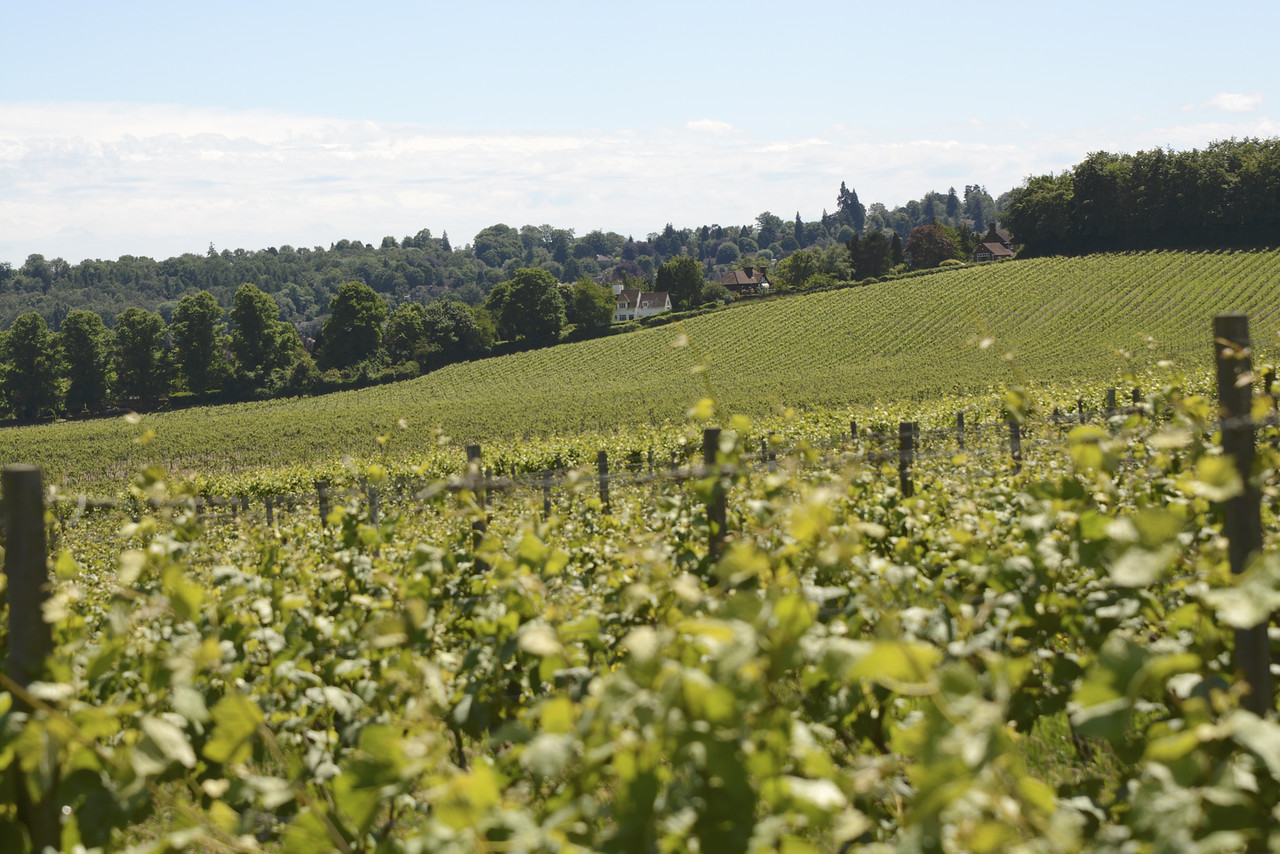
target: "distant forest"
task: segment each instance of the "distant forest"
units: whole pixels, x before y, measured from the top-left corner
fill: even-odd
[[[70,312],[83,309],[98,314],[109,328],[126,308],[141,308],[158,314],[169,324],[181,298],[206,289],[228,311],[239,285],[251,283],[272,297],[280,309],[280,319],[294,325],[302,336],[316,337],[332,301],[343,283],[360,281],[378,293],[392,309],[408,302],[427,304],[443,298],[480,306],[496,284],[510,280],[518,268],[542,268],[560,282],[574,282],[585,275],[601,283],[624,281],[631,287],[651,288],[658,266],[676,256],[690,256],[701,264],[708,279],[733,268],[768,267],[802,249],[828,251],[824,273],[847,280],[855,271],[841,266],[849,238],[877,232],[907,241],[913,228],[935,222],[969,233],[1000,217],[1001,204],[979,185],[931,193],[891,210],[881,203],[861,204],[855,191],[841,184],[834,211],[812,220],[763,212],[750,224],[676,228],[670,224],[641,238],[598,229],[582,235],[549,224],[514,227],[499,223],[481,230],[470,243],[455,247],[444,230],[436,237],[429,228],[401,238],[386,235],[377,244],[343,238],[326,247],[274,246],[259,250],[209,248],[204,255],[190,253],[162,260],[128,254],[114,261],[85,260],[77,264],[33,253],[20,267],[0,262],[0,328],[8,328],[21,313],[38,312],[55,332]]]
[[[1091,153],[1085,160],[1061,174],[1031,177],[1007,196],[1001,220],[1021,247],[1020,257],[1114,251],[1272,246],[1280,244],[1280,138],[1218,141],[1201,150],[1178,152],[1159,148],[1131,154]]]

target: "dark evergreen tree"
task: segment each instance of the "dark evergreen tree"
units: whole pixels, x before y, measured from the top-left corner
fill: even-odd
[[[838,207],[838,213],[843,223],[850,225],[857,233],[863,234],[865,230],[866,216],[865,207],[859,202],[857,194],[842,181],[837,199]]]
[[[948,194],[945,205],[946,217],[953,222],[959,215],[961,211],[961,203],[955,188],[951,187]]]

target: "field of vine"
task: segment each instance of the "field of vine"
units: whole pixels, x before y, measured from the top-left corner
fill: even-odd
[[[618,479],[605,514],[589,475],[558,480],[549,517],[537,488],[482,495],[423,476],[399,501],[381,464],[349,470],[349,480],[385,487],[377,522],[358,499],[336,506],[323,527],[311,505],[275,517],[202,518],[196,510],[200,483],[143,470],[132,489],[160,509],[135,521],[58,502],[48,518],[56,583],[45,613],[55,629],[46,678],[21,691],[7,676],[0,691],[0,847],[25,851],[22,801],[53,797],[64,850],[361,852],[1267,851],[1280,845],[1280,724],[1251,713],[1233,666],[1234,630],[1265,624],[1280,599],[1280,565],[1273,556],[1280,491],[1278,431],[1266,427],[1258,466],[1267,556],[1238,578],[1228,572],[1222,503],[1242,486],[1215,441],[1216,408],[1172,369],[1158,368],[1138,409],[1080,427],[1034,417],[1047,403],[1014,389],[1002,404],[1028,423],[1021,469],[1014,470],[1000,431],[978,421],[961,451],[940,410],[925,420],[911,498],[901,493],[895,465],[877,463],[871,435],[835,446],[822,426],[802,421],[774,437],[780,459],[769,468],[745,444],[762,426],[700,402],[698,416],[723,423],[716,468],[689,478]],[[729,509],[723,553],[713,554],[708,509],[722,494]]]
[[[149,462],[213,477],[275,466],[337,466],[346,454],[360,461],[417,459],[456,459],[464,443],[481,442],[515,461],[524,454],[528,437],[576,437],[578,455],[604,448],[624,452],[654,444],[648,433],[678,436],[691,400],[711,394],[724,409],[748,415],[764,426],[786,409],[868,419],[883,402],[923,405],[954,397],[954,410],[971,394],[1014,382],[1049,393],[1082,382],[1105,383],[1168,358],[1190,367],[1208,360],[1207,321],[1216,311],[1245,311],[1252,317],[1257,343],[1271,345],[1280,326],[1280,251],[1195,253],[1161,252],[1031,260],[957,270],[852,289],[744,304],[672,326],[453,366],[414,381],[316,398],[189,410],[146,417],[155,440],[140,446],[136,428],[117,419],[0,430],[0,459],[39,463],[52,481],[70,488],[108,488]]]

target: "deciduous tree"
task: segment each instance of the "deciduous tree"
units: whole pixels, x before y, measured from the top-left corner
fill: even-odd
[[[196,294],[189,294],[180,301],[173,315],[170,333],[176,356],[176,365],[189,390],[196,393],[202,393],[218,385],[228,374],[223,354],[225,325],[221,323],[223,311],[210,291],[204,290]]]
[[[330,304],[330,314],[324,323],[318,347],[321,353],[317,361],[321,369],[348,367],[375,355],[381,343],[381,329],[387,314],[386,302],[364,282],[351,281],[342,285]]]
[[[705,281],[702,268],[696,260],[688,256],[680,256],[663,263],[657,270],[655,282],[655,290],[669,293],[674,309],[678,311],[695,307],[700,303]]]
[[[107,398],[112,350],[112,334],[97,313],[83,310],[70,311],[63,321],[59,335],[67,372],[68,384],[65,399],[67,408],[74,411],[85,409],[98,410],[104,405]]]
[[[599,328],[609,326],[614,314],[616,303],[611,289],[598,284],[589,277],[581,277],[574,283],[567,307],[568,322],[582,328]]]
[[[511,279],[496,285],[484,305],[492,314],[497,324],[498,333],[504,340],[526,340],[549,341],[558,337],[565,323],[565,308],[556,279],[547,271],[539,268],[522,268],[517,270]]]
[[[58,378],[61,366],[56,337],[40,314],[32,312],[18,316],[0,344],[0,362],[3,366],[0,381],[11,411],[19,418],[30,419],[57,408],[60,403]]]
[[[912,268],[923,269],[936,267],[944,260],[957,257],[957,245],[941,224],[934,223],[929,225],[919,226],[912,230],[905,251],[910,254]]]
[[[168,373],[164,350],[165,324],[161,316],[132,306],[119,315],[116,321],[114,363],[117,393],[122,397],[153,398],[164,394],[168,388]]]

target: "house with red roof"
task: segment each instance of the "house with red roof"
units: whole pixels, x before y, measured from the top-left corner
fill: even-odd
[[[981,240],[973,256],[974,262],[1001,261],[1012,259],[1016,251],[1011,241],[1011,236],[1008,231],[996,228],[996,224],[991,222],[987,233]]]
[[[770,290],[770,284],[763,269],[757,270],[753,267],[749,266],[744,269],[730,271],[721,276],[718,281],[728,290],[736,295],[766,292]]]

